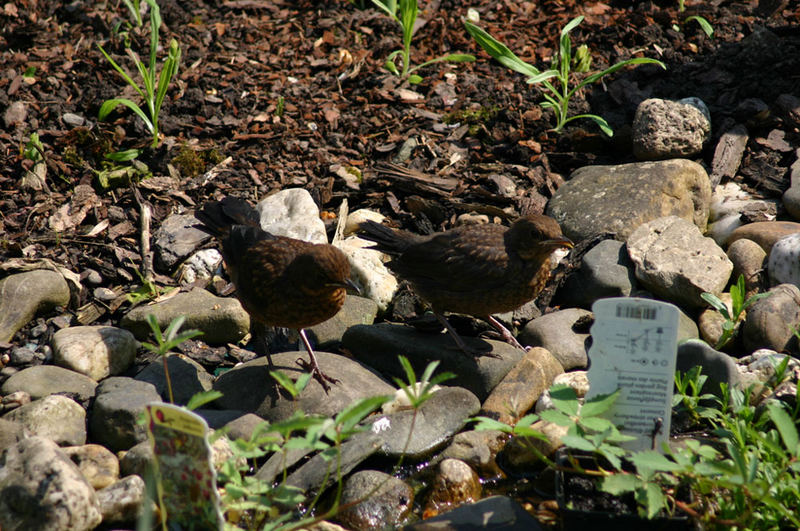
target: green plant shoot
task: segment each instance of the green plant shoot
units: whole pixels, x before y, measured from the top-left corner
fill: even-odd
[[[619,62],[603,71],[585,77],[574,86],[569,86],[573,62],[572,45],[569,33],[583,21],[584,16],[578,16],[569,22],[561,31],[558,51],[554,60],[553,68],[542,71],[517,57],[509,48],[478,26],[465,19],[464,23],[467,31],[489,55],[508,68],[527,76],[527,84],[542,84],[544,101],[541,106],[554,111],[556,120],[555,132],[560,132],[566,124],[574,120],[586,118],[594,121],[606,135],[613,136],[613,131],[603,117],[592,114],[584,114],[569,116],[568,107],[570,101],[577,91],[626,66],[636,64],[656,64],[666,70],[664,63],[655,59],[647,58],[634,58]],[[576,55],[575,69],[579,71],[588,67],[588,50],[579,46]]]
[[[701,293],[701,297],[707,302],[725,318],[722,328],[722,334],[713,348],[717,349],[723,348],[735,335],[738,330],[739,322],[743,316],[748,307],[758,300],[769,296],[769,293],[754,294],[745,300],[746,289],[743,275],[740,275],[736,284],[731,286],[730,293],[732,304],[730,313],[727,306],[720,298],[713,294],[708,292]]]
[[[101,106],[98,114],[99,120],[104,120],[117,106],[122,105],[126,106],[142,119],[147,129],[153,137],[151,147],[157,147],[159,136],[158,117],[168,88],[172,80],[177,73],[181,55],[181,49],[175,38],[170,41],[168,54],[159,75],[156,71],[157,53],[159,37],[159,31],[162,21],[159,8],[155,0],[145,0],[150,7],[150,48],[149,61],[147,66],[131,48],[126,48],[127,53],[135,65],[142,79],[143,86],[139,86],[133,79],[120,65],[115,62],[99,43],[98,47],[104,56],[129,85],[135,89],[144,101],[146,108],[146,112],[136,103],[126,98],[116,98],[105,101]]]
[[[425,62],[412,68],[410,64],[410,57],[411,41],[413,37],[418,11],[417,0],[372,0],[373,4],[390,16],[401,26],[403,35],[403,47],[391,53],[387,58],[384,66],[393,74],[407,79],[412,84],[419,84],[423,78],[413,72],[419,69],[432,64],[444,61],[455,62],[470,62],[475,60],[475,56],[468,54],[449,54]],[[401,70],[399,70],[395,61],[399,55],[401,60]]]
[[[185,341],[203,334],[201,331],[193,329],[178,333],[186,318],[182,315],[175,318],[171,321],[166,330],[162,333],[155,314],[147,314],[146,320],[152,331],[156,341],[155,345],[143,341],[142,346],[162,357],[163,365],[169,398],[170,403],[174,403],[174,400],[167,362],[167,354],[173,349]],[[193,404],[197,408],[200,404]],[[218,397],[215,396],[212,400]]]

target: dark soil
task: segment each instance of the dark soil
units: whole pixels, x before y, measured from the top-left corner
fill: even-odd
[[[380,210],[406,229],[423,232],[449,228],[460,213],[477,212],[502,221],[542,209],[559,184],[581,165],[631,163],[630,124],[637,106],[644,98],[701,97],[710,108],[714,136],[699,161],[709,169],[718,137],[737,123],[747,126],[750,139],[735,180],[763,196],[779,196],[788,186],[789,169],[800,141],[800,112],[785,95],[800,97],[800,9],[794,0],[687,2],[686,12],[678,13],[678,2],[474,1],[484,27],[524,59],[542,69],[549,67],[560,28],[582,13],[587,19],[572,33],[573,43],[590,46],[593,71],[637,55],[665,61],[667,71],[650,64],[623,70],[581,92],[570,107],[573,113],[590,112],[603,116],[617,133],[609,140],[589,121],[575,121],[561,134],[552,133],[552,114],[542,111],[540,93],[521,76],[492,61],[467,35],[461,22],[468,4],[449,0],[424,2],[412,48],[413,65],[449,53],[473,53],[476,63],[438,64],[422,69],[423,83],[412,86],[382,68],[387,55],[400,46],[400,28],[376,8],[357,10],[358,1],[229,0],[185,2],[162,0],[162,45],[175,37],[184,51],[177,80],[169,90],[159,119],[164,139],[155,150],[139,118],[121,107],[107,122],[97,123],[97,112],[104,101],[121,95],[137,98],[99,52],[98,42],[131,72],[135,71],[123,48],[127,38],[143,58],[148,54],[148,32],[129,27],[125,6],[79,0],[69,3],[19,0],[0,7],[0,132],[0,264],[14,258],[48,258],[86,277],[92,269],[102,275],[102,285],[122,294],[135,290],[148,263],[139,252],[140,203],[153,206],[153,231],[169,214],[190,210],[208,199],[233,194],[257,200],[280,188],[308,188],[331,225],[344,198],[352,209],[367,207]],[[70,324],[117,324],[130,303],[94,304],[92,290],[84,288],[76,305],[41,317],[0,348],[47,343],[42,330]],[[34,164],[23,154],[31,134],[38,133],[47,167],[46,186],[40,190],[22,187],[23,176]],[[114,166],[104,155],[132,148],[143,148],[131,177],[100,184]],[[98,197],[81,209],[74,192],[78,185],[91,185]],[[712,23],[715,36],[710,40],[695,22],[683,22],[688,15],[701,15]],[[154,270],[157,285],[178,285],[170,270]],[[72,202],[68,224],[54,224],[56,211]],[[14,102],[24,102],[25,113],[17,122],[10,110]],[[361,173],[349,182],[339,175]]]

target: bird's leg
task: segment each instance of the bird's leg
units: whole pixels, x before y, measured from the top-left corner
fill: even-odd
[[[252,336],[253,348],[254,352],[259,356],[264,356],[267,358],[268,368],[267,366],[268,372],[277,371],[276,367],[274,364],[269,351],[266,333],[267,329],[266,325],[251,319],[251,324],[250,331]],[[275,389],[275,392],[279,394],[282,389],[281,385],[277,381],[273,379],[273,385]]]
[[[484,356],[499,357],[489,351],[476,349],[467,346],[461,337],[457,332],[442,314],[435,312],[433,313],[451,336],[458,347],[461,350],[468,356],[477,357]]]
[[[499,332],[503,340],[515,347],[522,350],[526,350],[511,333],[508,329],[491,315],[484,318]]]
[[[339,383],[338,379],[329,376],[322,372],[318,364],[312,348],[304,329],[299,329],[299,333],[309,355],[310,362],[307,362],[301,358],[296,359],[297,364],[305,370],[311,373],[314,378],[319,382],[327,394],[330,390],[329,382],[333,384]]]

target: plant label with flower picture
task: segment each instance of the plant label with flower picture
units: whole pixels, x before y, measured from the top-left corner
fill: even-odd
[[[588,374],[590,388],[586,398],[621,390],[619,398],[604,416],[620,428],[621,433],[635,437],[635,440],[620,445],[631,450],[661,450],[662,442],[668,441],[677,349],[678,309],[672,304],[642,298],[610,298],[598,300],[592,307],[596,320],[591,328],[592,344],[588,352],[590,363]]]
[[[216,477],[211,458],[211,449],[207,441],[208,426],[200,416],[180,407],[163,403],[156,403],[146,406],[148,435],[153,447],[158,501],[162,522],[171,529],[187,529],[216,531],[223,528],[223,519],[220,510],[220,501],[216,486]]]

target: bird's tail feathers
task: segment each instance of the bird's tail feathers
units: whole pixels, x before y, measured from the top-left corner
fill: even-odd
[[[258,212],[246,200],[230,196],[218,201],[206,202],[194,215],[202,224],[195,226],[205,232],[219,238],[228,234],[233,226],[238,225],[260,228]]]
[[[365,239],[376,243],[376,245],[369,248],[378,250],[391,255],[395,255],[400,254],[405,251],[414,240],[413,235],[402,231],[396,230],[374,221],[369,220],[359,223],[359,236]]]

